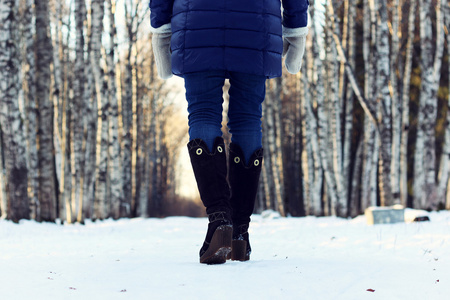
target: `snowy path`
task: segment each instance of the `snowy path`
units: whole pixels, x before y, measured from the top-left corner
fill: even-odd
[[[294,218],[264,219],[260,216],[254,216],[250,232],[253,251],[250,262],[228,262],[223,265],[207,266],[198,263],[198,252],[204,237],[207,220],[178,217],[159,219],[110,220],[82,225],[63,226],[23,221],[19,225],[0,220],[0,299],[200,299],[409,299],[450,299],[450,212],[431,213],[431,222],[368,226],[363,216],[352,220],[332,218]]]

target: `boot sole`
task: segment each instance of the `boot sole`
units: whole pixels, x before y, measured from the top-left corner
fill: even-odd
[[[247,261],[250,259],[246,252],[247,252],[247,241],[243,240],[232,240],[232,248],[230,259],[236,261]]]
[[[227,257],[231,251],[231,247],[232,233],[233,230],[231,225],[223,225],[218,227],[214,233],[207,251],[200,257],[200,263],[211,264],[221,264],[226,262]]]

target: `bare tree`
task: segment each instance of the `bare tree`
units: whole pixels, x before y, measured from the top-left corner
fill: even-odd
[[[27,117],[25,119],[26,126],[27,144],[28,172],[29,187],[30,207],[30,217],[33,219],[40,219],[40,206],[38,197],[39,187],[38,162],[37,137],[36,85],[35,76],[36,69],[35,66],[35,46],[33,34],[33,17],[34,13],[33,8],[33,0],[26,0],[24,4],[22,16],[22,30],[21,34],[23,43],[25,44],[23,57],[24,57],[23,63],[25,72],[24,77],[24,85],[25,103],[26,109],[25,113]]]
[[[109,0],[106,3],[109,22],[109,52],[107,53],[106,60],[108,71],[109,108],[109,146],[108,150],[109,154],[111,171],[110,175],[111,179],[111,190],[112,202],[116,204],[115,209],[118,210],[113,212],[115,216],[127,217],[131,216],[131,199],[124,199],[123,190],[123,180],[122,176],[123,172],[121,161],[121,153],[119,137],[119,131],[118,127],[119,123],[119,113],[116,80],[116,64],[115,60],[116,42],[115,11],[115,1]]]
[[[39,219],[45,221],[54,221],[57,215],[56,206],[55,162],[54,159],[54,146],[53,137],[54,133],[53,126],[53,104],[50,98],[50,65],[52,61],[53,50],[49,32],[50,27],[48,1],[35,1],[36,27],[36,55],[39,59],[36,60],[36,95],[39,112],[38,118],[39,138],[39,148],[38,152],[39,166],[39,184],[40,188],[39,197],[41,215]]]
[[[402,96],[402,107],[401,126],[402,134],[401,132],[400,156],[400,188],[401,204],[407,206],[408,186],[407,180],[408,152],[409,119],[410,86],[413,54],[413,46],[415,26],[415,16],[417,1],[415,0],[411,0],[409,7],[408,28],[408,32],[406,50],[406,55],[404,68]]]
[[[281,161],[282,161],[282,156],[281,152],[276,150],[281,148],[281,133],[280,108],[281,79],[277,78],[269,82],[268,85],[274,84],[272,89],[269,85],[269,91],[263,104],[264,119],[263,120],[263,147],[265,152],[264,167],[266,174],[266,182],[271,192],[270,194],[271,203],[270,208],[277,210],[280,214],[284,215],[284,201],[283,179],[282,175],[283,173]]]
[[[23,117],[19,109],[19,93],[20,89],[19,82],[19,63],[18,36],[17,1],[11,0],[0,0],[0,38],[0,120],[2,148],[4,155],[5,169],[6,173],[5,177],[7,197],[6,214],[7,218],[16,222],[21,219],[29,219],[29,206],[27,190],[28,180],[28,174],[26,154],[26,143],[24,131]],[[3,204],[1,210],[5,209]]]
[[[430,0],[420,0],[420,27],[421,49],[421,89],[418,116],[417,135],[414,159],[414,201],[415,207],[422,208],[436,208],[438,203],[436,185],[436,169],[435,165],[436,157],[435,132],[435,124],[437,117],[437,92],[439,85],[444,43],[443,20],[441,9],[442,1],[437,1],[436,8],[436,49],[433,54],[432,14],[433,2]]]
[[[376,99],[380,106],[379,128],[380,140],[379,180],[380,196],[380,200],[382,206],[395,204],[392,194],[391,177],[392,143],[392,100],[389,89],[390,64],[389,59],[390,50],[389,45],[389,34],[387,14],[387,5],[386,0],[378,0],[378,13],[379,15],[377,29],[377,48],[376,52],[377,68],[377,90]]]

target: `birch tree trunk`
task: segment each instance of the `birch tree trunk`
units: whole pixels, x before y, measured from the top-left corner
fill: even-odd
[[[444,26],[445,28],[444,12],[447,7],[448,9],[448,1],[442,0],[436,2],[436,49],[433,67],[433,77],[434,83],[432,87],[432,97],[435,99],[436,119],[432,120],[433,124],[432,129],[429,130],[436,136],[435,127],[437,119],[437,112],[438,92],[440,84],[442,60],[443,56],[445,40],[445,33]],[[439,183],[436,179],[436,173],[439,172],[435,170],[436,166],[436,158],[435,158],[429,168],[427,179],[427,186],[431,187],[433,192],[432,193],[428,200],[428,207],[434,209],[438,209],[439,205],[445,203],[444,199],[439,196]],[[428,144],[432,142],[435,146],[435,139],[429,138]],[[426,153],[427,157],[431,156]]]
[[[27,191],[28,179],[28,175],[26,153],[26,144],[23,120],[19,108],[19,92],[20,88],[19,83],[18,38],[17,1],[13,0],[0,0],[0,43],[0,125],[3,145],[4,159],[6,175],[7,209],[6,214],[8,219],[18,222],[21,219],[29,219],[29,204]]]
[[[109,33],[110,37],[109,52],[106,57],[108,69],[108,84],[110,108],[109,121],[109,152],[111,171],[110,175],[111,181],[111,201],[118,204],[117,212],[113,211],[115,217],[131,217],[131,198],[124,199],[123,190],[123,186],[121,157],[118,126],[119,122],[118,116],[119,112],[116,81],[115,62],[116,40],[115,13],[115,1],[109,0],[106,2],[109,22]]]
[[[438,177],[438,193],[437,191],[438,198],[445,208],[446,209],[450,209],[450,93],[448,96],[446,122],[442,152],[440,161],[440,165]],[[443,2],[442,7],[445,13],[445,24],[448,29],[450,26],[450,5]],[[450,34],[447,30],[447,55],[450,55]],[[450,63],[448,66],[448,74],[450,74]],[[449,86],[450,88],[450,81]]]
[[[7,217],[7,198],[4,174],[5,168],[3,161],[4,161],[3,156],[4,158],[3,147],[2,132],[1,127],[1,123],[0,126],[0,219],[6,219]]]
[[[377,101],[380,105],[381,113],[379,122],[380,144],[380,156],[379,165],[380,169],[379,176],[379,185],[381,206],[387,206],[395,204],[392,196],[391,177],[392,145],[392,103],[389,88],[390,65],[389,60],[389,34],[387,14],[387,7],[386,0],[378,0],[379,25],[377,27]]]
[[[98,14],[104,15],[103,9],[98,8],[98,4],[91,2],[88,23],[84,28],[87,32],[85,42],[87,46],[87,50],[85,56],[83,98],[83,102],[81,106],[83,133],[83,145],[81,149],[82,153],[82,171],[80,181],[80,197],[77,204],[76,219],[79,223],[84,223],[84,219],[91,217],[93,209],[92,205],[95,201],[94,189],[97,157],[97,137],[98,107],[99,107],[95,84],[95,74],[94,65],[92,61],[93,54],[92,49],[93,40],[99,39],[99,33],[93,33],[93,30],[98,30],[99,26],[103,27],[98,20]],[[102,83],[102,92],[106,93],[107,87]],[[84,6],[84,17],[87,18],[86,8]],[[99,61],[96,61],[95,64],[103,64]],[[103,75],[103,69],[100,74]]]
[[[269,92],[263,104],[264,120],[263,141],[265,141],[264,150],[265,148],[265,164],[267,175],[267,179],[271,193],[272,203],[271,208],[277,211],[282,215],[284,215],[284,193],[282,183],[282,165],[281,167],[282,156],[278,149],[281,149],[281,139],[279,131],[281,126],[279,115],[279,110],[278,110],[280,102],[279,96],[281,86],[275,79],[268,84],[274,83],[274,87],[271,90],[269,86]]]
[[[132,156],[133,148],[132,150],[133,142],[132,138],[133,112],[133,86],[132,82],[133,78],[133,66],[131,61],[132,51],[136,41],[134,26],[135,18],[131,11],[132,9],[131,5],[125,1],[124,7],[125,9],[126,27],[128,38],[127,54],[124,61],[124,65],[125,65],[122,101],[122,117],[123,127],[122,148],[123,150],[122,155],[123,165],[122,163],[123,171],[123,183],[124,199],[133,199],[132,190]]]
[[[376,151],[375,143],[376,133],[376,129],[372,123],[367,119],[365,117],[364,126],[364,142],[361,193],[361,208],[362,210],[369,206],[376,206],[376,181],[374,186],[373,183],[373,178],[376,178],[376,163],[373,158]],[[364,90],[364,96],[369,103],[374,103],[373,99],[375,83],[374,80],[375,79],[374,52],[371,46],[375,43],[375,39],[376,35],[375,26],[376,19],[374,19],[374,5],[372,0],[370,5],[369,0],[364,0],[363,33],[363,55],[365,71]]]
[[[71,220],[71,211],[70,206],[72,185],[71,168],[71,112],[70,103],[72,103],[72,93],[70,92],[69,85],[73,80],[72,72],[69,72],[69,66],[66,62],[62,64],[63,82],[62,89],[60,92],[61,99],[60,110],[61,124],[60,128],[61,140],[61,151],[62,155],[60,172],[61,176],[59,184],[59,217],[63,223]],[[67,24],[68,30],[65,41],[61,36],[60,42],[64,45],[68,45],[71,31],[71,20],[70,17]],[[60,51],[61,60],[64,62],[68,61],[69,53],[68,49],[65,47],[61,47]],[[57,12],[59,18],[58,22],[62,24],[63,22],[63,12],[61,7],[61,2],[57,2],[60,4],[58,7]]]
[[[54,108],[54,133],[55,155],[55,161],[56,183],[59,183],[64,176],[61,171],[61,166],[64,159],[62,140],[62,118],[64,102],[63,101],[64,98],[62,94],[63,90],[63,81],[61,63],[62,58],[63,60],[61,44],[62,40],[61,20],[62,16],[62,3],[57,1],[55,11],[55,17],[49,21],[53,24],[53,29],[51,35],[53,43],[53,53],[52,57],[53,61],[52,80],[52,97]],[[58,204],[60,203],[59,194],[58,195]]]
[[[435,166],[436,155],[435,150],[435,124],[437,116],[437,92],[439,84],[444,41],[443,24],[443,20],[441,12],[441,1],[438,1],[436,7],[436,51],[433,56],[432,16],[431,12],[433,5],[431,0],[419,0],[420,14],[421,62],[422,69],[421,78],[421,88],[418,118],[418,123],[416,145],[416,150],[414,162],[414,203],[416,208],[428,208],[435,209],[437,206],[436,173]]]
[[[354,160],[352,181],[351,183],[352,189],[350,195],[350,199],[349,214],[351,217],[355,217],[359,215],[363,211],[361,208],[362,204],[360,200],[361,200],[361,191],[360,187],[362,180],[361,171],[362,173],[363,149],[363,143],[358,143],[356,154]]]
[[[402,104],[399,98],[398,85],[399,80],[397,74],[398,66],[400,61],[399,54],[399,38],[401,34],[401,29],[399,32],[399,12],[401,12],[400,0],[394,0],[392,4],[392,23],[391,45],[390,54],[390,80],[391,88],[392,106],[391,110],[392,114],[392,151],[391,149],[392,156],[390,169],[390,173],[393,203],[399,204],[401,203],[400,196],[400,183],[399,178],[400,166],[399,168],[400,160],[401,125],[401,108]]]
[[[336,189],[337,202],[332,205],[334,214],[341,217],[345,217],[348,215],[347,204],[347,192],[345,189],[343,174],[342,153],[342,141],[341,122],[343,95],[343,87],[338,84],[345,81],[344,74],[339,75],[339,67],[337,61],[336,45],[334,43],[331,35],[330,34],[329,45],[327,48],[327,53],[328,67],[327,71],[328,75],[328,96],[330,104],[330,112],[329,119],[331,122],[331,129],[330,127],[332,150],[332,163]],[[337,26],[330,26],[330,29],[335,31],[335,34],[339,35],[338,28]],[[332,13],[334,9],[329,12]],[[346,32],[344,36],[348,35]]]
[[[35,74],[36,70],[35,65],[35,47],[33,33],[33,0],[26,0],[22,20],[22,39],[25,44],[25,53],[23,56],[25,59],[24,63],[25,67],[25,78],[24,82],[25,90],[25,102],[26,108],[25,112],[26,116],[25,121],[26,125],[27,141],[28,174],[29,186],[30,208],[30,217],[37,221],[40,216],[40,206],[38,197],[39,187],[38,162],[37,137],[37,125],[36,102],[36,87]]]
[[[311,129],[307,120],[307,108],[310,104],[309,92],[307,86],[307,81],[306,74],[303,73],[302,76],[304,95],[300,100],[301,104],[300,111],[300,116],[302,131],[301,161],[299,162],[301,166],[303,187],[303,198],[305,215],[314,215],[315,208],[313,201],[313,185],[315,181],[314,174],[314,165],[312,148],[311,143],[312,134]],[[292,184],[298,184],[295,180]],[[295,124],[296,128],[301,126]],[[287,163],[290,160],[286,159]],[[309,34],[311,34],[310,30]]]
[[[346,90],[344,102],[345,106],[344,120],[342,160],[343,160],[342,167],[344,190],[347,194],[344,201],[349,201],[351,193],[353,187],[351,176],[352,154],[351,150],[352,143],[353,121],[353,115],[354,107],[353,103],[354,99],[353,91],[350,83],[346,82]],[[349,0],[347,5],[348,13],[348,47],[347,51],[348,63],[353,70],[355,66],[354,57],[355,48],[354,50],[356,7],[355,0]],[[353,207],[349,206],[349,213],[351,214],[350,210]]]
[[[118,199],[109,198],[109,191],[108,186],[109,178],[109,171],[113,172],[108,166],[109,157],[108,156],[109,138],[108,134],[109,128],[109,103],[107,86],[105,86],[105,79],[104,72],[100,65],[102,60],[101,49],[102,48],[101,41],[103,30],[104,6],[104,1],[100,0],[93,0],[91,4],[92,13],[91,38],[91,48],[90,55],[94,81],[96,100],[101,112],[98,121],[97,146],[99,150],[97,154],[98,163],[96,183],[96,191],[95,200],[98,205],[95,210],[95,218],[105,219],[111,215],[117,219],[119,216],[120,202],[116,203]]]
[[[39,148],[38,152],[39,166],[39,184],[40,188],[39,193],[39,198],[41,215],[38,219],[44,221],[53,221],[57,218],[56,201],[55,167],[54,152],[54,145],[53,138],[54,134],[53,125],[53,104],[50,99],[50,65],[52,62],[52,53],[53,53],[51,41],[49,34],[49,28],[50,24],[49,19],[48,1],[39,1],[35,0],[36,22],[36,55],[39,59],[36,60],[36,95],[39,113],[38,117],[39,139]]]
[[[101,102],[99,103],[100,113],[98,121],[97,144],[98,150],[96,179],[95,192],[94,219],[105,219],[109,217],[111,208],[110,205],[111,203],[108,199],[108,172],[110,171],[108,167],[108,146],[109,142],[108,137],[108,131],[109,127],[108,120],[108,101],[107,97],[101,97]],[[100,93],[105,92],[100,90]]]
[[[328,156],[329,151],[328,138],[328,119],[326,113],[325,88],[323,78],[324,76],[321,64],[319,63],[320,59],[316,61],[320,64],[316,66],[318,82],[316,83],[317,87],[316,95],[317,115],[317,133],[319,144],[319,150],[321,163],[324,174],[326,188],[326,195],[325,199],[330,199],[332,206],[338,202],[338,196],[336,192],[336,184],[333,172],[333,166]],[[329,215],[329,203],[324,203],[324,214]],[[331,47],[329,37],[327,38],[327,47]],[[331,214],[337,213],[332,209]]]
[[[140,181],[137,185],[138,191],[136,197],[137,206],[136,211],[136,216],[141,217],[148,217],[149,208],[148,208],[150,184],[150,150],[149,152],[152,137],[149,134],[150,130],[149,127],[151,113],[148,111],[150,106],[150,101],[149,97],[154,97],[151,91],[148,96],[144,96],[141,107],[142,111],[141,117],[138,121],[138,139],[140,142],[141,152],[137,159],[139,168],[139,175]],[[149,73],[153,73],[153,69],[151,68]]]
[[[307,130],[311,134],[309,138],[311,142],[311,148],[312,156],[309,160],[313,160],[313,165],[310,167],[313,167],[314,180],[311,193],[311,206],[308,212],[309,215],[321,216],[323,213],[321,205],[323,178],[323,174],[321,162],[321,158],[319,153],[320,149],[319,144],[317,119],[315,117],[310,103],[305,102],[306,118],[306,123],[308,123]],[[322,90],[323,92],[323,85]]]
[[[84,172],[84,151],[83,153],[85,118],[84,114],[85,108],[85,91],[86,85],[84,48],[85,44],[84,26],[86,18],[86,9],[84,0],[75,0],[76,46],[75,44],[76,58],[74,69],[73,100],[71,114],[71,131],[72,135],[71,146],[72,189],[70,207],[66,207],[67,219],[69,223],[75,222],[80,205],[81,200],[82,186],[81,179]]]
[[[158,202],[160,201],[158,192],[159,186],[159,180],[158,167],[159,161],[158,152],[159,142],[158,140],[159,132],[157,124],[158,120],[158,101],[159,95],[154,82],[152,85],[153,86],[151,95],[150,104],[150,115],[149,138],[149,152],[148,157],[150,177],[150,187],[149,185],[150,193],[150,199],[149,203],[148,212],[150,216],[156,216],[157,212],[156,211],[158,207]]]
[[[325,91],[324,90],[323,73],[322,62],[320,58],[320,50],[317,37],[317,27],[319,16],[316,15],[315,6],[315,1],[311,1],[310,13],[313,20],[311,23],[311,61],[311,68],[310,77],[309,82],[314,85],[310,85],[306,90],[311,91],[312,97],[308,99],[305,97],[304,107],[306,114],[306,121],[307,125],[305,133],[311,142],[312,157],[308,159],[313,160],[314,172],[314,184],[311,197],[312,208],[310,210],[310,214],[318,216],[323,215],[322,204],[322,188],[324,175],[323,174],[323,168],[321,162],[321,157],[319,143],[320,141],[318,135],[320,133],[318,129],[318,118],[315,117],[312,106],[311,98],[320,103],[323,103],[324,95]],[[309,55],[308,50],[305,55]]]
[[[400,190],[401,204],[405,207],[407,206],[408,192],[407,170],[408,166],[408,146],[409,124],[409,112],[410,90],[411,72],[412,68],[413,48],[415,25],[415,16],[417,0],[411,0],[409,7],[410,8],[408,20],[408,33],[406,49],[405,67],[404,68],[402,96],[402,109],[401,107],[402,115],[401,120],[402,122],[401,127],[402,133],[401,133],[400,156]]]

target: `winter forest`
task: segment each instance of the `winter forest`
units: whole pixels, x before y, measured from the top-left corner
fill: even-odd
[[[0,216],[11,220],[30,219],[53,222],[57,219],[70,223],[109,218],[156,217],[171,215],[203,215],[198,199],[187,199],[177,193],[177,161],[187,142],[187,118],[175,100],[175,86],[158,78],[152,52],[148,2],[134,0],[0,0]],[[430,210],[450,209],[450,34],[450,7],[447,0],[310,0],[309,34],[301,73],[267,81],[267,94],[263,109],[263,145],[265,153],[256,211],[272,209],[283,215],[300,216],[304,215],[354,217],[370,206],[389,206],[395,204]]]

